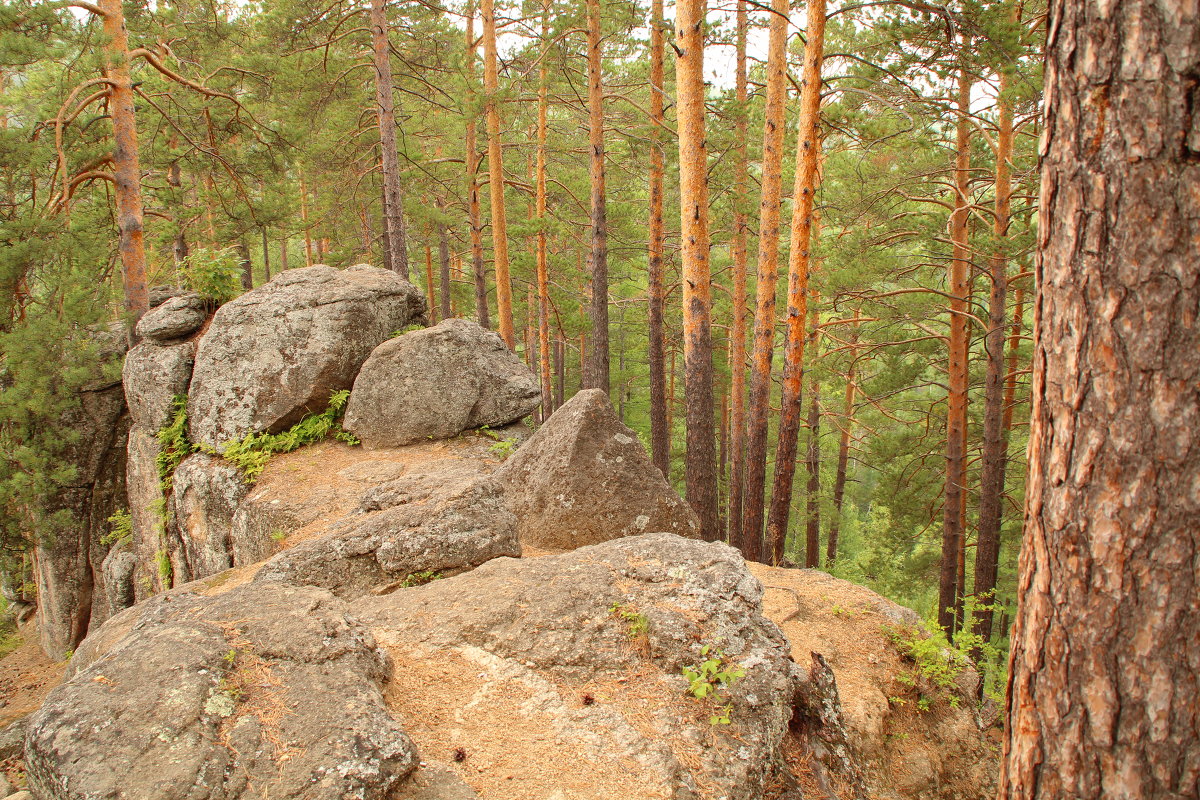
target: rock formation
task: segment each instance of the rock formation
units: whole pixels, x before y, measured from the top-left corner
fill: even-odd
[[[535,376],[505,345],[498,335],[471,321],[452,318],[426,329],[411,332],[383,343],[372,352],[355,379],[344,422],[345,428],[357,436],[367,448],[403,446],[426,438],[448,438],[470,428],[504,425],[527,416],[540,405],[540,390]]]
[[[189,395],[188,412],[192,442],[222,451],[227,443],[252,433],[281,431],[300,421],[304,414],[323,411],[335,391],[350,389],[362,363],[378,345],[412,322],[423,320],[424,299],[419,290],[392,272],[362,264],[343,270],[320,266],[290,270],[219,308],[199,344]]]
[[[665,531],[685,536],[699,536],[699,522],[692,510],[677,494],[650,460],[636,433],[619,421],[605,392],[593,389],[581,391],[559,408],[505,464],[496,477],[505,486],[507,507],[517,516],[520,539],[524,544],[545,549],[568,549],[644,532]]]

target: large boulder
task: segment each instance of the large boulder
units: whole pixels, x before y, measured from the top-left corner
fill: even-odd
[[[482,468],[468,461],[448,460],[373,488],[364,495],[358,514],[347,517],[322,536],[304,541],[271,558],[257,573],[255,580],[320,586],[346,598],[393,590],[413,580],[413,576],[461,572],[500,556],[520,556],[515,517],[504,507],[501,488],[488,477],[480,477]]]
[[[793,658],[803,665],[814,659],[810,680],[801,688],[811,717],[819,717],[818,746],[802,749],[818,760],[798,765],[797,772],[829,773],[832,780],[860,785],[869,797],[884,800],[983,800],[994,797],[999,762],[997,742],[990,741],[978,715],[978,675],[970,665],[938,660],[937,680],[932,680],[909,655],[906,643],[929,637],[918,614],[863,587],[816,570],[779,568],[751,563],[750,570],[765,585],[764,614],[778,623],[791,644]],[[836,691],[820,687],[822,670],[836,683]]]
[[[199,344],[189,395],[189,421],[192,442],[222,450],[227,443],[253,432],[281,432],[302,419],[306,413],[324,411],[333,392],[350,388],[363,362],[379,344],[410,323],[423,320],[425,299],[419,290],[393,272],[359,264],[342,271],[323,265],[282,272],[268,283],[220,307]]]
[[[204,298],[195,293],[187,293],[168,298],[145,314],[138,322],[135,331],[139,337],[162,342],[180,338],[192,334],[202,326],[208,314],[208,305]]]
[[[111,621],[115,634],[107,637],[107,625],[96,638],[106,646],[92,649],[68,682],[54,690],[30,722],[25,752],[28,781],[34,795],[45,800],[134,797],[144,800],[229,800],[269,796],[277,800],[383,800],[418,763],[413,744],[390,714],[381,691],[392,667],[368,631],[350,616],[348,606],[321,589],[257,583],[214,597],[174,591],[131,609]]]
[[[158,471],[157,460],[162,448],[154,433],[141,426],[133,426],[128,436],[126,471],[126,485],[132,535],[132,549],[136,562],[132,578],[136,601],[150,597],[159,586],[155,555],[166,547],[166,520],[168,503]]]
[[[595,389],[581,391],[557,410],[505,463],[495,476],[505,487],[507,505],[517,517],[522,544],[544,549],[567,549],[651,531],[665,531],[688,537],[699,536],[699,520],[650,460],[635,432],[620,422],[605,392]]]
[[[760,798],[778,763],[798,674],[779,629],[760,614],[762,590],[734,549],[660,533],[622,539],[564,554],[528,559],[497,559],[462,575],[358,602],[355,609],[398,665],[387,695],[420,749],[426,769],[453,771],[483,797],[569,797]],[[700,680],[716,692],[701,700],[690,693],[684,669],[715,658],[722,672],[745,674],[725,682]]]
[[[257,561],[265,555],[259,542],[239,542],[232,537],[234,516],[248,488],[238,469],[221,458],[201,453],[186,458],[174,472],[172,495],[173,524],[168,538],[174,582],[179,583],[211,576],[233,566]]]
[[[508,349],[498,335],[469,320],[451,318],[427,329],[411,332],[382,343],[371,353],[355,380],[343,423],[368,448],[395,447],[428,438],[449,438],[466,429],[507,424],[530,414],[540,403],[540,391],[535,375]]]
[[[191,380],[195,353],[195,344],[191,342],[169,346],[146,342],[135,347],[126,355],[123,370],[124,393],[134,424],[143,428],[150,433],[155,433],[170,422],[174,412],[172,401],[177,396],[186,395]]]

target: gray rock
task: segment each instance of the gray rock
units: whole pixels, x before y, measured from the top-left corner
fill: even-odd
[[[188,294],[187,290],[180,287],[172,286],[154,286],[149,288],[149,308],[154,309],[161,305],[171,298]]]
[[[136,602],[135,576],[137,565],[137,559],[133,549],[132,538],[121,541],[114,545],[102,562],[104,581],[105,598],[113,613],[131,606]]]
[[[199,294],[187,293],[168,298],[145,314],[139,321],[135,329],[137,336],[158,341],[168,341],[190,335],[202,326],[208,314],[208,304]]]
[[[156,461],[161,448],[154,434],[136,425],[130,432],[128,439],[126,474],[127,498],[132,530],[132,549],[137,563],[132,577],[136,600],[140,601],[152,595],[156,588],[160,588],[155,564],[157,552],[166,548],[166,533],[164,519],[168,500],[163,494]]]
[[[362,508],[383,510],[347,518],[322,537],[305,541],[273,557],[257,572],[256,580],[321,586],[344,598],[396,589],[411,574],[429,571],[451,573],[469,569],[496,557],[520,555],[515,519],[504,507],[501,490],[490,478],[479,478],[468,462],[449,462],[427,473],[403,477],[367,494]]]
[[[0,733],[0,761],[21,756],[28,727],[30,715],[26,714],[6,726]]]
[[[581,391],[557,410],[498,470],[495,477],[505,486],[507,507],[518,517],[521,543],[539,548],[567,549],[651,531],[665,531],[689,537],[699,536],[699,520],[652,463],[635,432],[620,422],[604,392],[595,389]]]
[[[33,796],[28,790],[23,790],[7,796],[4,800],[33,800]]]
[[[31,791],[44,800],[91,797],[136,797],[142,800],[230,800],[268,795],[277,800],[383,799],[418,763],[414,745],[388,712],[381,690],[392,668],[368,630],[352,619],[347,605],[318,588],[254,583],[213,598],[175,591],[135,607],[111,622],[128,632],[119,637],[105,637],[109,646],[52,693],[31,719],[24,757]]]
[[[177,395],[186,395],[191,378],[195,354],[195,343],[185,343],[172,346],[162,346],[148,341],[133,348],[126,356],[123,371],[124,394],[135,425],[141,426],[150,432],[156,432],[167,425],[173,417],[172,401]]]
[[[356,435],[368,449],[401,446],[427,438],[448,439],[469,428],[507,424],[530,414],[540,403],[540,392],[535,375],[506,347],[498,335],[464,319],[448,319],[431,328],[411,332],[378,345],[360,369],[347,406],[344,427]]]
[[[240,543],[232,539],[233,520],[239,504],[246,495],[248,487],[237,468],[219,457],[198,453],[186,458],[174,472],[172,497],[173,523],[168,536],[171,560],[176,584],[214,575],[233,566],[253,562],[259,551],[255,548],[248,560]]]
[[[749,573],[739,553],[728,546],[655,533],[625,538],[559,555],[527,559],[495,559],[465,574],[357,603],[355,609],[381,642],[398,653],[419,652],[423,664],[447,670],[446,680],[487,680],[493,690],[466,690],[469,713],[519,725],[521,716],[537,708],[553,719],[541,735],[583,749],[575,757],[610,763],[616,772],[637,764],[661,784],[646,787],[646,796],[760,798],[777,758],[792,711],[791,700],[802,675],[788,656],[788,644],[776,626],[761,615],[762,585]],[[687,695],[682,669],[719,653],[745,671],[743,677],[719,689],[720,700],[709,704]],[[710,725],[709,715],[727,704],[733,726]],[[444,710],[445,723],[457,733],[459,708]],[[594,686],[594,705],[580,705],[578,692]],[[481,752],[478,757],[485,762],[496,753]],[[644,631],[632,627],[639,619]]]
[[[298,422],[306,413],[324,411],[333,392],[350,388],[361,365],[375,347],[411,322],[423,320],[425,301],[420,291],[391,271],[360,265],[341,270],[322,265],[282,272],[266,284],[220,307],[200,341],[189,394],[190,431],[193,442],[223,450],[226,443],[254,432],[279,432]]]

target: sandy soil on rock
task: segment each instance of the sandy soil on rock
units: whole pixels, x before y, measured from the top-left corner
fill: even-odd
[[[18,718],[39,708],[48,693],[62,682],[67,662],[55,662],[48,658],[40,647],[36,624],[30,623],[22,628],[20,632],[24,640],[19,647],[0,660],[0,700],[4,700],[4,705],[0,710],[0,728],[5,727]]]

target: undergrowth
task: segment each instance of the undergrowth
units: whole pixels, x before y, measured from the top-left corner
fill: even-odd
[[[335,439],[353,445],[361,443],[356,437],[342,429],[340,422],[344,414],[350,390],[340,390],[331,395],[328,408],[319,414],[310,414],[286,431],[276,434],[263,433],[249,434],[241,440],[227,443],[223,457],[239,469],[248,482],[253,483],[265,468],[272,455],[293,451],[331,436]]]
[[[132,536],[132,518],[130,512],[125,509],[118,509],[106,520],[110,525],[110,532],[101,537],[101,544],[112,545]]]
[[[727,725],[731,723],[732,704],[722,692],[733,685],[745,675],[745,670],[739,665],[728,660],[720,648],[714,651],[711,645],[705,643],[699,652],[704,660],[696,664],[686,666],[682,668],[682,674],[689,684],[688,693],[699,700],[710,700],[719,704],[715,713],[710,716],[709,723],[715,725]]]

